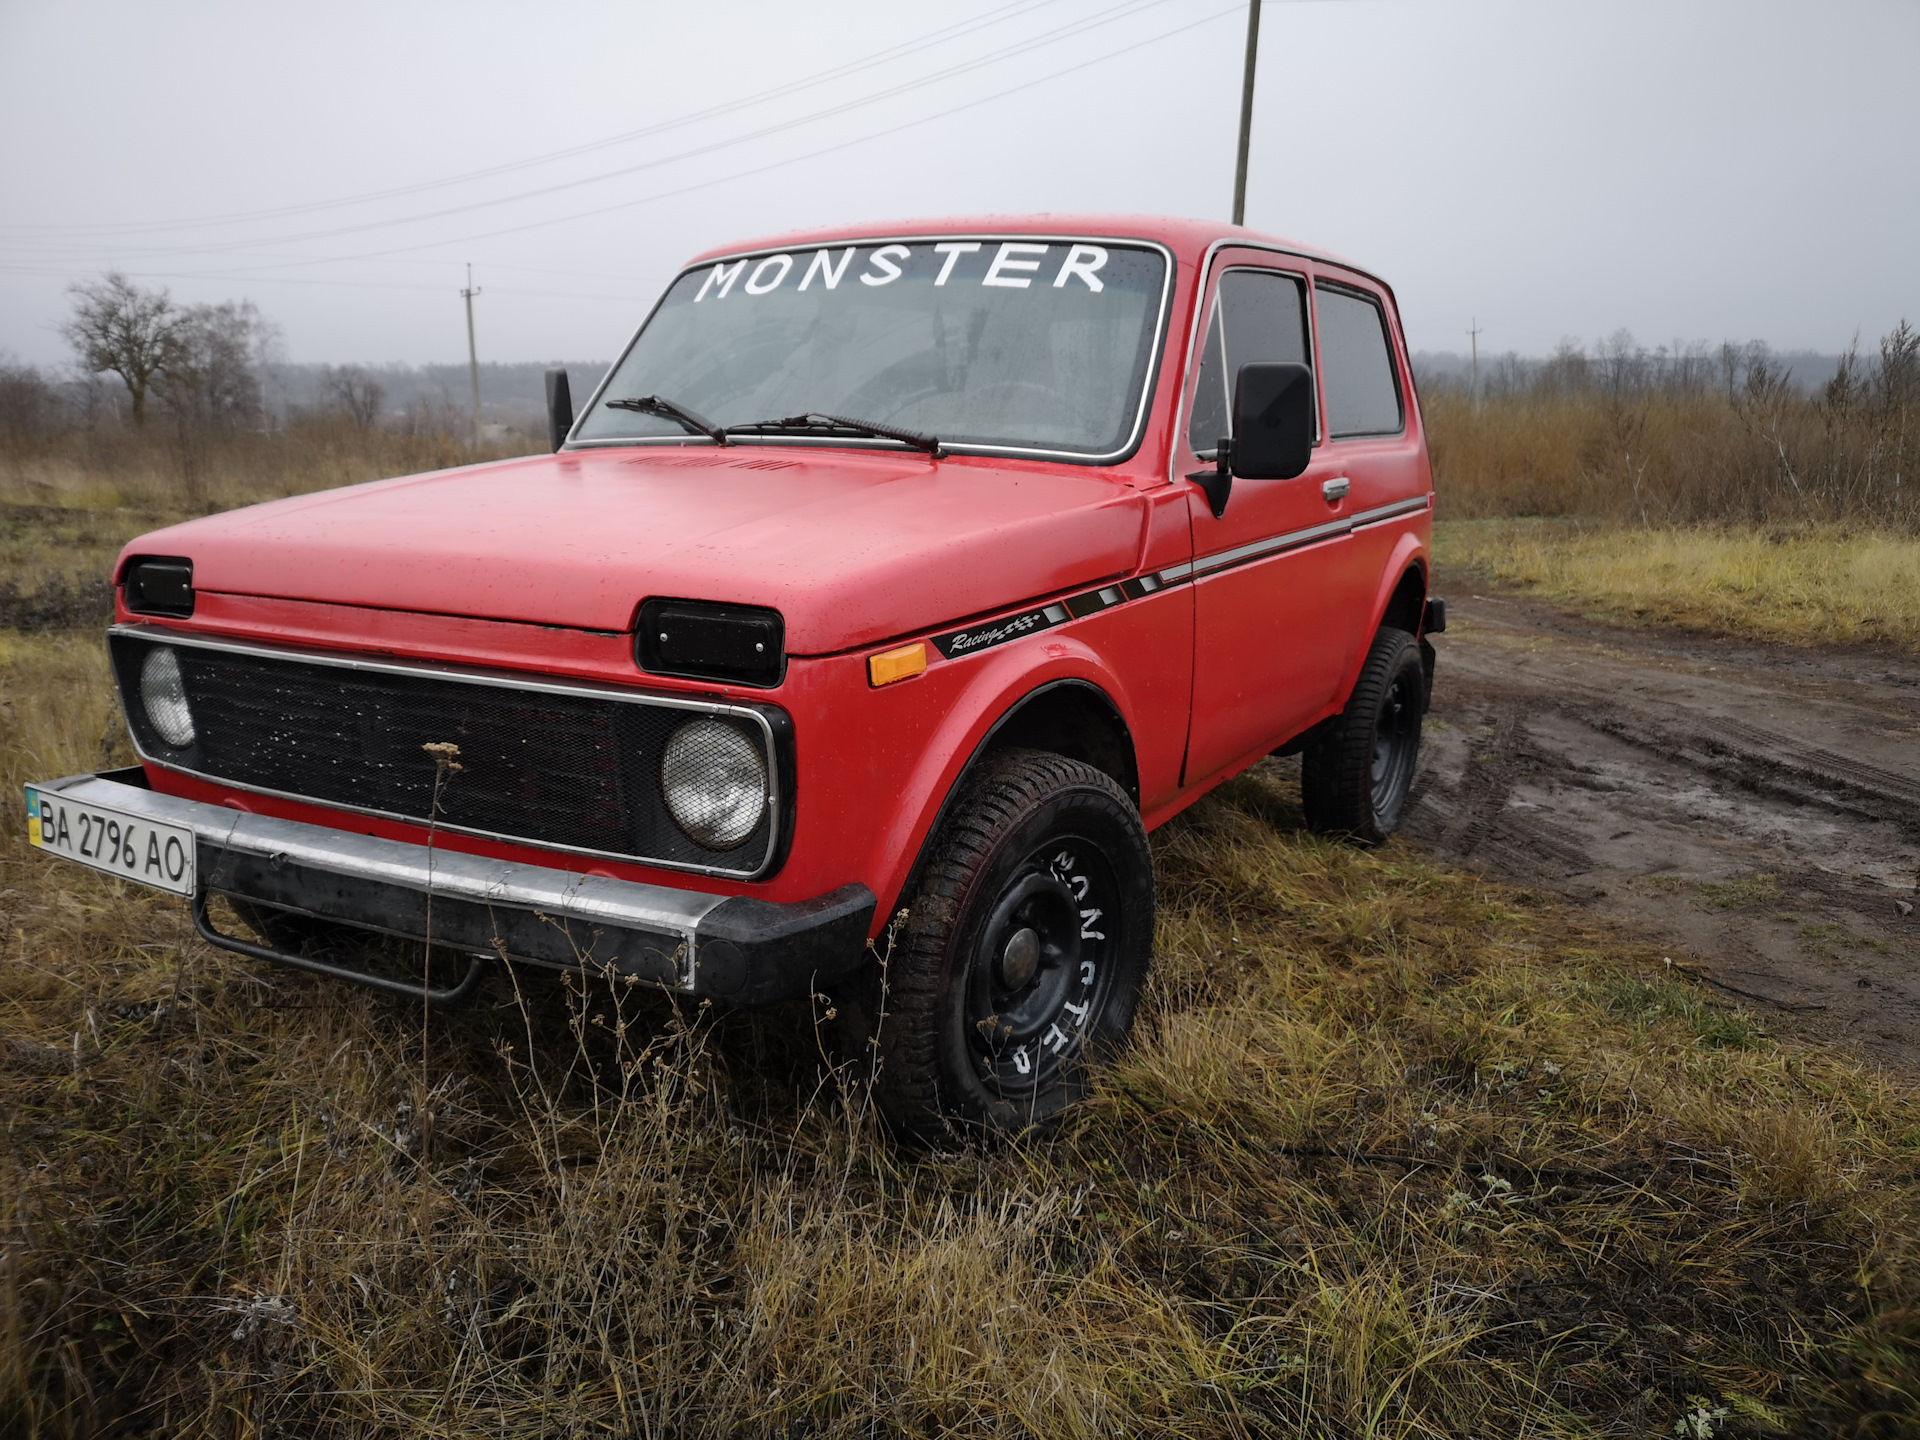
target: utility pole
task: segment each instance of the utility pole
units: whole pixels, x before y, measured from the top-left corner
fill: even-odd
[[[1255,85],[1257,48],[1261,0],[1249,0],[1248,26],[1246,43],[1242,101],[1239,130],[1232,222],[1236,226],[1244,224],[1244,212],[1252,111]]]
[[[1480,404],[1480,390],[1478,376],[1477,345],[1477,336],[1481,332],[1477,324],[1477,317],[1474,317],[1469,331],[1471,350],[1471,389],[1473,408],[1477,410]]]
[[[481,413],[472,299],[482,291],[472,285],[472,269],[470,261],[467,265],[467,287],[461,291],[465,303],[468,334],[473,425],[473,439],[476,446],[482,442]]]

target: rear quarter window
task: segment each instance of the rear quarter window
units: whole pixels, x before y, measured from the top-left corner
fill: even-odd
[[[1373,296],[1320,282],[1315,288],[1319,346],[1328,431],[1331,438],[1399,433],[1404,427],[1403,401],[1391,353],[1383,308]]]

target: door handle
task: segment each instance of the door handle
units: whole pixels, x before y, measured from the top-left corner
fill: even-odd
[[[1349,477],[1338,477],[1324,481],[1322,487],[1323,496],[1327,502],[1334,503],[1344,499],[1350,491],[1351,483]]]

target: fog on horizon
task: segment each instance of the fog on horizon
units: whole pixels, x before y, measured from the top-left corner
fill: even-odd
[[[841,0],[808,13],[755,1],[718,17],[661,6],[575,5],[561,16],[502,5],[338,6],[298,14],[217,1],[177,14],[114,0],[56,4],[0,5],[0,121],[13,138],[0,160],[0,355],[62,365],[65,286],[115,267],[186,302],[250,298],[280,327],[293,362],[464,361],[462,287],[473,264],[481,358],[611,357],[685,258],[711,245],[813,225],[959,213],[1132,212],[1228,217],[1246,5],[1225,0],[983,0],[930,8]],[[1912,238],[1920,226],[1919,6],[1902,3],[1509,3],[1505,0],[1265,0],[1247,206],[1248,225],[1351,256],[1396,286],[1413,349],[1462,352],[1477,322],[1482,353],[1538,354],[1627,328],[1647,345],[1760,338],[1780,349],[1833,353],[1920,314]]]

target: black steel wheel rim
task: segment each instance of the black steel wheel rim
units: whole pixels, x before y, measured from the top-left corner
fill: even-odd
[[[1119,889],[1115,869],[1094,842],[1078,836],[1051,838],[1022,861],[994,898],[969,950],[964,1035],[982,1084],[1005,1099],[1038,1094],[1057,1083],[1063,1071],[1082,1055],[1110,994],[1120,947]]]
[[[1371,762],[1371,790],[1375,817],[1392,817],[1397,815],[1409,787],[1417,753],[1421,718],[1421,697],[1412,677],[1404,669],[1391,680],[1376,721]]]

